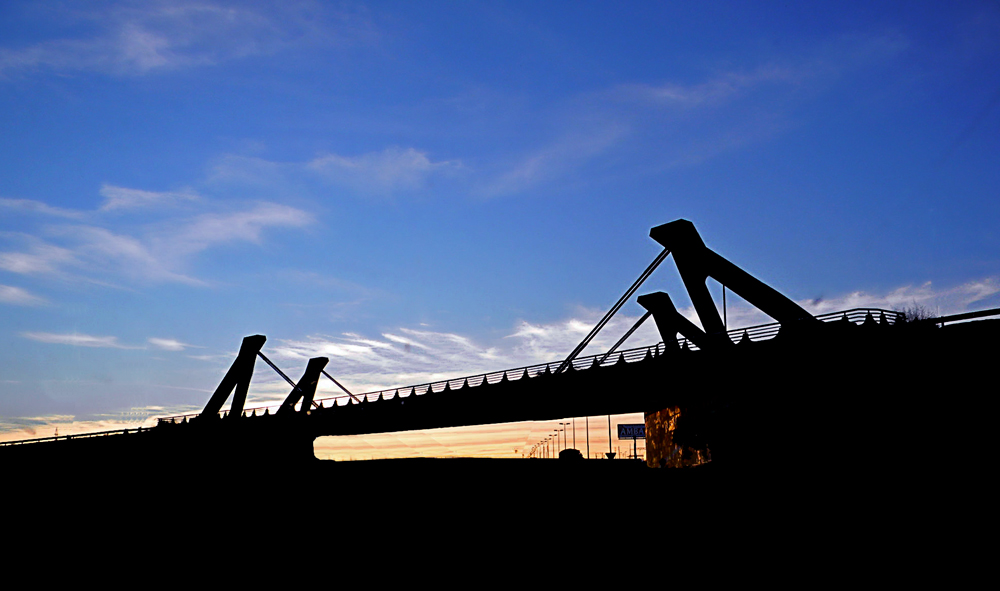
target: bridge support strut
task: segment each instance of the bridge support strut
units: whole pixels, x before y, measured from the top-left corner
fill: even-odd
[[[327,357],[317,357],[309,360],[307,367],[303,375],[278,409],[277,414],[286,414],[294,411],[294,406],[301,399],[302,401],[301,412],[307,412],[312,403],[315,393],[320,375],[329,361]]]
[[[236,359],[226,374],[199,417],[216,416],[219,412],[232,391],[233,399],[228,417],[234,419],[241,415],[245,404],[248,390],[254,367],[256,357],[266,340],[265,335],[252,335],[244,338]]]

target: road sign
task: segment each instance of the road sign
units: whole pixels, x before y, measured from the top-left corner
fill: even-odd
[[[618,424],[618,439],[632,439],[645,438],[645,425],[641,423],[639,424]]]

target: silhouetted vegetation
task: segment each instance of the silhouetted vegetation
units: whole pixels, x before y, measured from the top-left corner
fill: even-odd
[[[909,323],[916,322],[933,318],[937,316],[927,307],[915,303],[911,306],[905,307],[898,311],[902,312],[904,316],[903,321]]]

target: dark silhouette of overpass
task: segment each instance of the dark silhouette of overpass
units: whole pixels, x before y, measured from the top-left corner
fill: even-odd
[[[137,461],[197,463],[313,460],[312,441],[319,436],[360,434],[639,412],[646,414],[648,451],[652,465],[670,454],[669,446],[712,450],[713,464],[750,467],[765,457],[798,464],[836,461],[854,446],[901,458],[899,429],[947,392],[974,390],[969,368],[986,367],[997,348],[990,335],[998,321],[949,324],[999,314],[1000,309],[917,322],[894,310],[856,309],[814,317],[792,301],[708,248],[689,221],[680,220],[651,229],[650,236],[665,248],[566,360],[357,395],[350,392],[325,371],[326,357],[311,358],[301,378],[295,383],[263,354],[264,335],[246,336],[235,361],[200,414],[161,418],[155,428],[104,436],[37,440],[31,445],[5,446],[8,457],[25,459],[119,457]],[[656,292],[637,297],[648,312],[607,352],[580,358],[585,347],[670,253],[673,257],[703,327],[699,327],[679,313],[666,293]],[[728,331],[705,284],[710,276],[777,321]],[[245,408],[251,378],[258,357],[274,368],[292,387],[287,399],[276,407]],[[651,315],[663,340],[655,345],[619,351],[619,346]],[[346,392],[341,396],[315,400],[317,382],[325,375]],[[923,371],[933,365],[944,370]]]

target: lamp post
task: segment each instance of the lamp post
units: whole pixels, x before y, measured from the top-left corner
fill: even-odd
[[[612,448],[611,424],[611,416],[609,413],[608,418],[608,423],[609,443],[609,447],[608,458],[611,459],[613,458],[612,453],[613,453]]]

